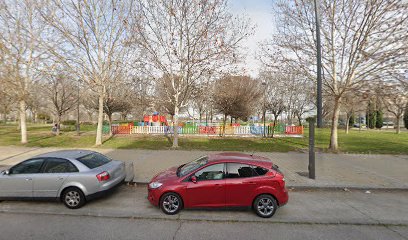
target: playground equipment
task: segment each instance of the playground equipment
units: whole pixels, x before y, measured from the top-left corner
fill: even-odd
[[[168,123],[166,117],[163,115],[159,115],[159,113],[158,112],[154,112],[153,115],[145,115],[143,119],[143,124],[140,124],[140,126],[168,126]]]

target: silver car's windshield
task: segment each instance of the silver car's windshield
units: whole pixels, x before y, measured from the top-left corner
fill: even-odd
[[[179,172],[179,176],[184,176],[201,167],[208,163],[208,158],[209,157],[203,156],[189,163],[188,163],[181,168]]]

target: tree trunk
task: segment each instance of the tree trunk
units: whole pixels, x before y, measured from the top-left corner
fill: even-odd
[[[292,114],[290,110],[287,111],[287,115],[288,125],[290,125],[291,127],[292,123]]]
[[[346,124],[346,128],[345,131],[347,135],[349,132],[349,123],[352,116],[352,114],[348,115],[350,114],[347,114]]]
[[[24,100],[20,100],[20,120],[21,138],[21,142],[22,144],[26,144],[28,142],[27,137],[27,132],[26,115],[26,104]]]
[[[112,130],[112,113],[108,114],[107,113],[109,124],[109,136],[112,136],[113,135]]]
[[[332,121],[331,132],[329,149],[333,151],[337,151],[338,149],[338,131],[337,131],[340,108],[340,98],[335,98],[335,102],[333,112]]]
[[[104,112],[103,108],[104,100],[104,94],[102,90],[99,94],[99,98],[98,103],[99,103],[98,112],[98,120],[97,127],[96,140],[95,145],[98,146],[102,145],[102,136]]]
[[[7,115],[6,111],[3,115],[4,119],[4,124],[7,124]]]
[[[92,112],[88,112],[88,117],[90,122],[94,122],[92,121],[93,119],[92,120],[93,113]]]
[[[177,106],[175,106],[173,120],[173,132],[174,130],[173,143],[172,148],[178,148],[178,134],[179,114],[179,107]]]
[[[210,122],[213,123],[213,110],[211,106],[210,115]]]
[[[296,113],[296,117],[298,120],[299,126],[302,126],[302,120],[301,122],[302,119],[300,114]]]
[[[33,123],[37,123],[37,112],[36,111],[32,111],[33,116],[32,114],[33,118]]]
[[[274,120],[271,134],[271,138],[275,137],[274,136],[276,125],[278,117],[278,115],[274,115]]]
[[[222,136],[225,136],[225,132],[226,120],[227,116],[225,113],[224,116],[223,123]]]
[[[57,118],[56,123],[57,124],[56,129],[56,133],[54,134],[59,135],[60,135],[60,130],[61,118],[61,114],[57,114]]]
[[[399,134],[400,134],[400,117],[402,116],[397,116],[396,118],[397,124],[396,122],[397,126],[396,125],[397,129],[396,127],[396,133]]]
[[[263,117],[263,137],[266,137],[266,128],[265,130],[266,124],[266,111],[264,110],[262,111]]]

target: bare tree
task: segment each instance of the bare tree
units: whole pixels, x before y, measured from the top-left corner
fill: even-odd
[[[4,81],[3,77],[1,75],[3,74],[0,74],[0,98],[0,114],[2,114],[3,120],[5,124],[7,121],[7,116],[15,106],[14,101],[14,99],[13,99],[9,89],[6,88],[6,86],[3,81]]]
[[[56,118],[57,130],[55,135],[60,135],[60,128],[61,122],[63,115],[74,108],[77,104],[78,99],[77,92],[78,92],[77,87],[74,81],[67,76],[62,73],[56,74],[49,74],[46,78],[46,83],[43,84],[43,87],[46,91],[46,96],[50,102],[52,106],[52,111]]]
[[[126,30],[133,7],[133,0],[123,1],[119,0],[105,1],[101,0],[79,1],[44,0],[44,6],[42,9],[42,18],[52,29],[54,39],[58,40],[58,44],[49,44],[48,49],[66,68],[71,70],[73,75],[85,81],[98,95],[98,124],[95,145],[102,145],[102,132],[104,101],[106,97],[106,90],[110,85],[110,81],[123,70],[123,66],[127,60],[126,57],[129,53],[126,48],[126,44],[127,34]]]
[[[132,108],[132,102],[131,104],[132,99],[131,92],[127,90],[126,86],[122,85],[119,85],[119,87],[117,86],[113,88],[107,90],[107,96],[104,101],[104,111],[108,117],[109,124],[110,128],[110,135],[112,135],[111,127],[112,125],[112,117],[113,113],[118,113],[129,112]]]
[[[383,103],[387,111],[394,115],[396,119],[396,133],[399,134],[400,132],[400,126],[401,118],[403,117],[404,111],[408,103],[408,88],[407,88],[401,84],[391,84],[393,85],[384,86],[383,90],[387,93],[386,94],[383,99]]]
[[[331,135],[329,149],[338,150],[337,130],[341,101],[345,94],[378,78],[380,74],[392,69],[401,63],[407,47],[406,40],[408,36],[407,31],[408,6],[399,0],[381,1],[382,0],[364,1],[351,0],[343,1],[321,0],[319,6],[321,18],[322,47],[324,82],[324,92],[330,97],[324,101],[332,101]],[[288,1],[280,1],[276,2],[277,26],[277,33],[269,44],[264,47],[269,50],[269,54],[276,54],[283,58],[296,69],[302,69],[311,80],[315,78],[314,70],[316,50],[314,8],[313,1],[302,0],[294,2]]]
[[[286,79],[291,76],[286,76],[281,72],[275,72],[267,71],[260,74],[261,79],[266,83],[265,109],[265,110],[270,112],[274,117],[272,130],[271,135],[272,139],[274,136],[275,130],[277,123],[278,118],[288,107],[287,103],[288,89],[286,86]]]
[[[259,81],[254,80],[247,76],[229,76],[229,75],[222,78],[215,82],[214,92],[213,96],[213,100],[214,108],[220,113],[224,114],[223,123],[223,136],[225,133],[226,120],[229,115],[232,118],[237,118],[246,119],[255,111],[257,103],[262,95],[259,85]]]
[[[346,123],[345,121],[346,126],[345,131],[348,135],[350,126],[349,125],[351,118],[356,115],[355,114],[360,112],[365,111],[365,109],[366,105],[364,104],[365,100],[362,94],[366,94],[366,92],[356,91],[351,91],[344,95],[344,96],[342,100],[342,108],[346,115]]]
[[[28,143],[26,118],[27,103],[29,96],[31,87],[38,78],[36,67],[37,69],[43,55],[39,47],[39,39],[43,31],[43,27],[38,20],[39,13],[36,9],[37,2],[30,0],[16,1],[1,0],[0,3],[0,44],[2,47],[2,64],[6,65],[5,71],[8,73],[3,80],[5,85],[8,89],[12,89],[12,98],[18,103],[19,117],[21,133],[21,143]]]
[[[157,72],[156,79],[165,76],[170,78],[169,88],[166,92],[173,93],[165,95],[166,99],[174,108],[174,132],[173,147],[178,147],[178,121],[180,109],[188,104],[189,96],[184,96],[191,93],[190,89],[202,80],[204,75],[217,69],[232,63],[237,59],[237,50],[240,44],[250,31],[248,21],[241,18],[234,18],[227,10],[227,4],[226,0],[191,1],[185,0],[168,1],[154,0],[143,0],[138,2],[136,21],[132,24],[134,36],[133,40],[135,45],[139,47],[144,57],[145,65],[154,68]]]

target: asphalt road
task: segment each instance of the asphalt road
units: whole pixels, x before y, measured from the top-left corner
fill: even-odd
[[[101,239],[146,239],[150,240],[169,239],[192,239],[196,240],[205,239],[246,239],[299,239],[304,240],[313,239],[384,239],[388,240],[399,239],[408,239],[408,226],[400,226],[360,225],[336,224],[304,224],[282,223],[215,222],[189,220],[157,220],[77,216],[18,214],[2,213],[0,217],[0,239],[25,240],[31,239],[52,240],[56,239],[60,240]]]
[[[76,210],[71,210],[64,207],[62,203],[37,201],[33,202],[15,201],[6,201],[0,202],[0,240],[37,239],[41,240],[56,239],[192,239],[302,239],[404,239],[408,240],[408,191],[374,191],[370,192],[360,191],[290,191],[290,199],[288,204],[278,210],[274,217],[267,219],[258,218],[251,210],[184,210],[174,216],[165,215],[157,208],[150,205],[146,198],[146,188],[127,186],[123,185],[112,195],[88,203],[83,208]]]

